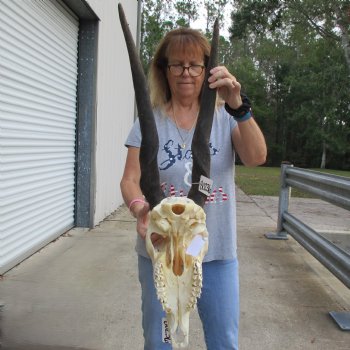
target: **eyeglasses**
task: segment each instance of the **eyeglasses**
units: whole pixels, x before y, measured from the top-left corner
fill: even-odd
[[[201,75],[205,67],[206,66],[200,65],[191,65],[187,67],[179,64],[175,64],[171,65],[168,65],[169,72],[170,71],[174,76],[178,77],[182,75],[183,75],[184,71],[187,69],[190,76],[192,77],[196,77]]]

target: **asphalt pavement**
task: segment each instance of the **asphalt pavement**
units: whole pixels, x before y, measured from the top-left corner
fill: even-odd
[[[134,251],[135,222],[123,205],[93,230],[74,228],[5,274],[0,281],[0,330],[2,349],[17,350],[143,350],[140,304],[140,291],[137,274],[137,257]],[[247,196],[239,189],[237,195],[238,243],[241,299],[240,350],[350,350],[350,331],[342,331],[329,315],[329,311],[350,312],[350,291],[291,237],[284,241],[267,240],[263,234],[276,230],[278,197]],[[292,199],[290,211],[344,249],[350,251],[350,216],[348,211],[315,199]],[[191,314],[190,329],[190,350],[205,349],[201,326],[196,310]]]

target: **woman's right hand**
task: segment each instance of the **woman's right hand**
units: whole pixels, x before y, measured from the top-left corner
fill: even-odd
[[[148,228],[150,218],[149,211],[149,205],[146,201],[144,204],[138,204],[138,207],[135,206],[133,213],[134,216],[137,220],[137,231],[140,236],[144,239],[145,239]],[[157,247],[161,245],[164,241],[164,237],[161,235],[157,233],[153,232],[151,235],[151,240],[154,247]]]

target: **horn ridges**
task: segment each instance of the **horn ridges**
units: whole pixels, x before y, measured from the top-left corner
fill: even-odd
[[[153,112],[147,87],[147,82],[137,50],[125,16],[125,14],[122,6],[119,2],[118,7],[119,17],[123,32],[129,56],[135,94],[139,117],[140,126],[142,137],[140,152],[140,161],[141,173],[140,186],[143,193],[150,206],[150,210],[157,205],[165,196],[160,187],[160,180],[157,160],[157,156],[159,145],[159,141],[155,122]]]
[[[208,80],[211,69],[218,65],[219,22],[217,18],[214,24],[214,26],[209,60],[206,69],[206,74],[203,86],[201,98],[200,109],[197,124],[195,129],[191,147],[192,151],[193,164],[192,173],[192,185],[187,197],[191,199],[197,204],[203,208],[207,195],[199,191],[198,188],[201,175],[210,178],[210,157],[209,142],[215,108],[216,100],[216,89],[210,89]]]

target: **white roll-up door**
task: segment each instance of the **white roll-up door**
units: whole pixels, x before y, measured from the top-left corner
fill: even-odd
[[[0,0],[0,273],[3,273],[73,226],[74,222],[74,182],[77,68],[78,18],[58,0]]]

